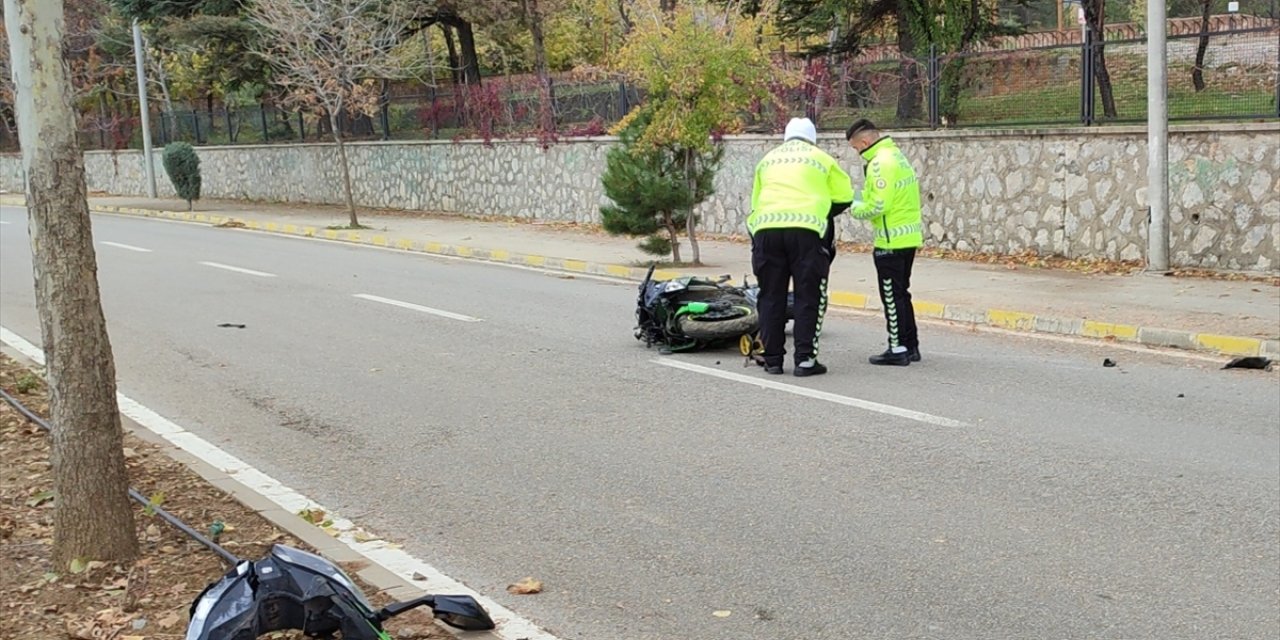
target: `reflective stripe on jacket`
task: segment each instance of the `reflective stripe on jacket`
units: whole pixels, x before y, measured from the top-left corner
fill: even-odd
[[[752,236],[759,230],[775,228],[802,228],[809,229],[821,235],[825,234],[832,203],[849,203],[855,198],[849,176],[832,156],[806,141],[793,139],[770,151],[756,166],[752,197],[752,208],[747,220],[748,231]]]
[[[923,246],[922,214],[919,187],[916,174],[908,160],[892,139],[885,136],[862,153],[863,158],[868,161],[861,203],[849,210],[852,217],[871,221],[874,233],[874,247],[884,249],[900,249]]]

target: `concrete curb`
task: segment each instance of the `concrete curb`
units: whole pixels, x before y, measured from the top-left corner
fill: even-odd
[[[1264,356],[1280,360],[1280,341],[1202,332],[1130,325],[1089,319],[1045,316],[1009,309],[977,309],[917,299],[914,303],[916,315],[921,317],[1024,332],[1098,339],[1155,347],[1176,348],[1225,356]],[[639,281],[644,278],[647,268],[591,262],[567,258],[526,254],[498,249],[487,249],[399,238],[372,231],[341,231],[294,224],[263,223],[244,218],[140,208],[102,206],[92,208],[95,212],[119,214],[215,225],[236,221],[249,230],[398,249],[422,253]],[[877,298],[862,293],[836,290],[829,293],[829,305],[849,309],[879,311]],[[687,275],[673,270],[655,270],[654,278],[666,279]],[[21,206],[25,202],[18,198],[2,197],[0,203]]]

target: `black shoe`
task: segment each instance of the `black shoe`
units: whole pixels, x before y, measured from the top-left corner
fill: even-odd
[[[828,370],[826,366],[815,361],[812,365],[807,367],[797,365],[792,373],[797,377],[804,377],[825,374]]]
[[[919,362],[922,360],[920,352],[918,347],[909,349],[908,354],[911,362]]]
[[[764,367],[765,373],[773,375],[780,375],[784,373],[782,365],[769,365],[765,364]]]
[[[870,363],[874,365],[906,366],[910,364],[911,360],[909,352],[893,353],[892,350],[886,350],[884,353],[869,357]]]

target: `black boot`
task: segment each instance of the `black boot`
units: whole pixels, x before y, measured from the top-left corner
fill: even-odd
[[[876,355],[869,358],[870,363],[874,365],[908,366],[912,360],[908,351],[895,353],[890,349],[881,354]]]
[[[921,362],[922,358],[918,347],[908,349],[909,358],[911,362]]]
[[[802,364],[797,364],[793,372],[796,377],[804,377],[825,374],[828,370],[826,366],[813,359]]]

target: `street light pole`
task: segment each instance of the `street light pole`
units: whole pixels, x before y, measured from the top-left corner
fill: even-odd
[[[145,52],[143,46],[142,32],[138,20],[134,19],[132,25],[135,55],[143,145],[143,159],[149,198],[157,198],[157,190],[149,120],[149,109],[147,97],[147,83],[144,62]]]
[[[1153,272],[1167,272],[1169,268],[1168,163],[1167,61],[1166,16],[1165,2],[1157,0],[1147,2],[1148,60],[1148,179],[1147,198],[1149,209],[1147,269]]]

